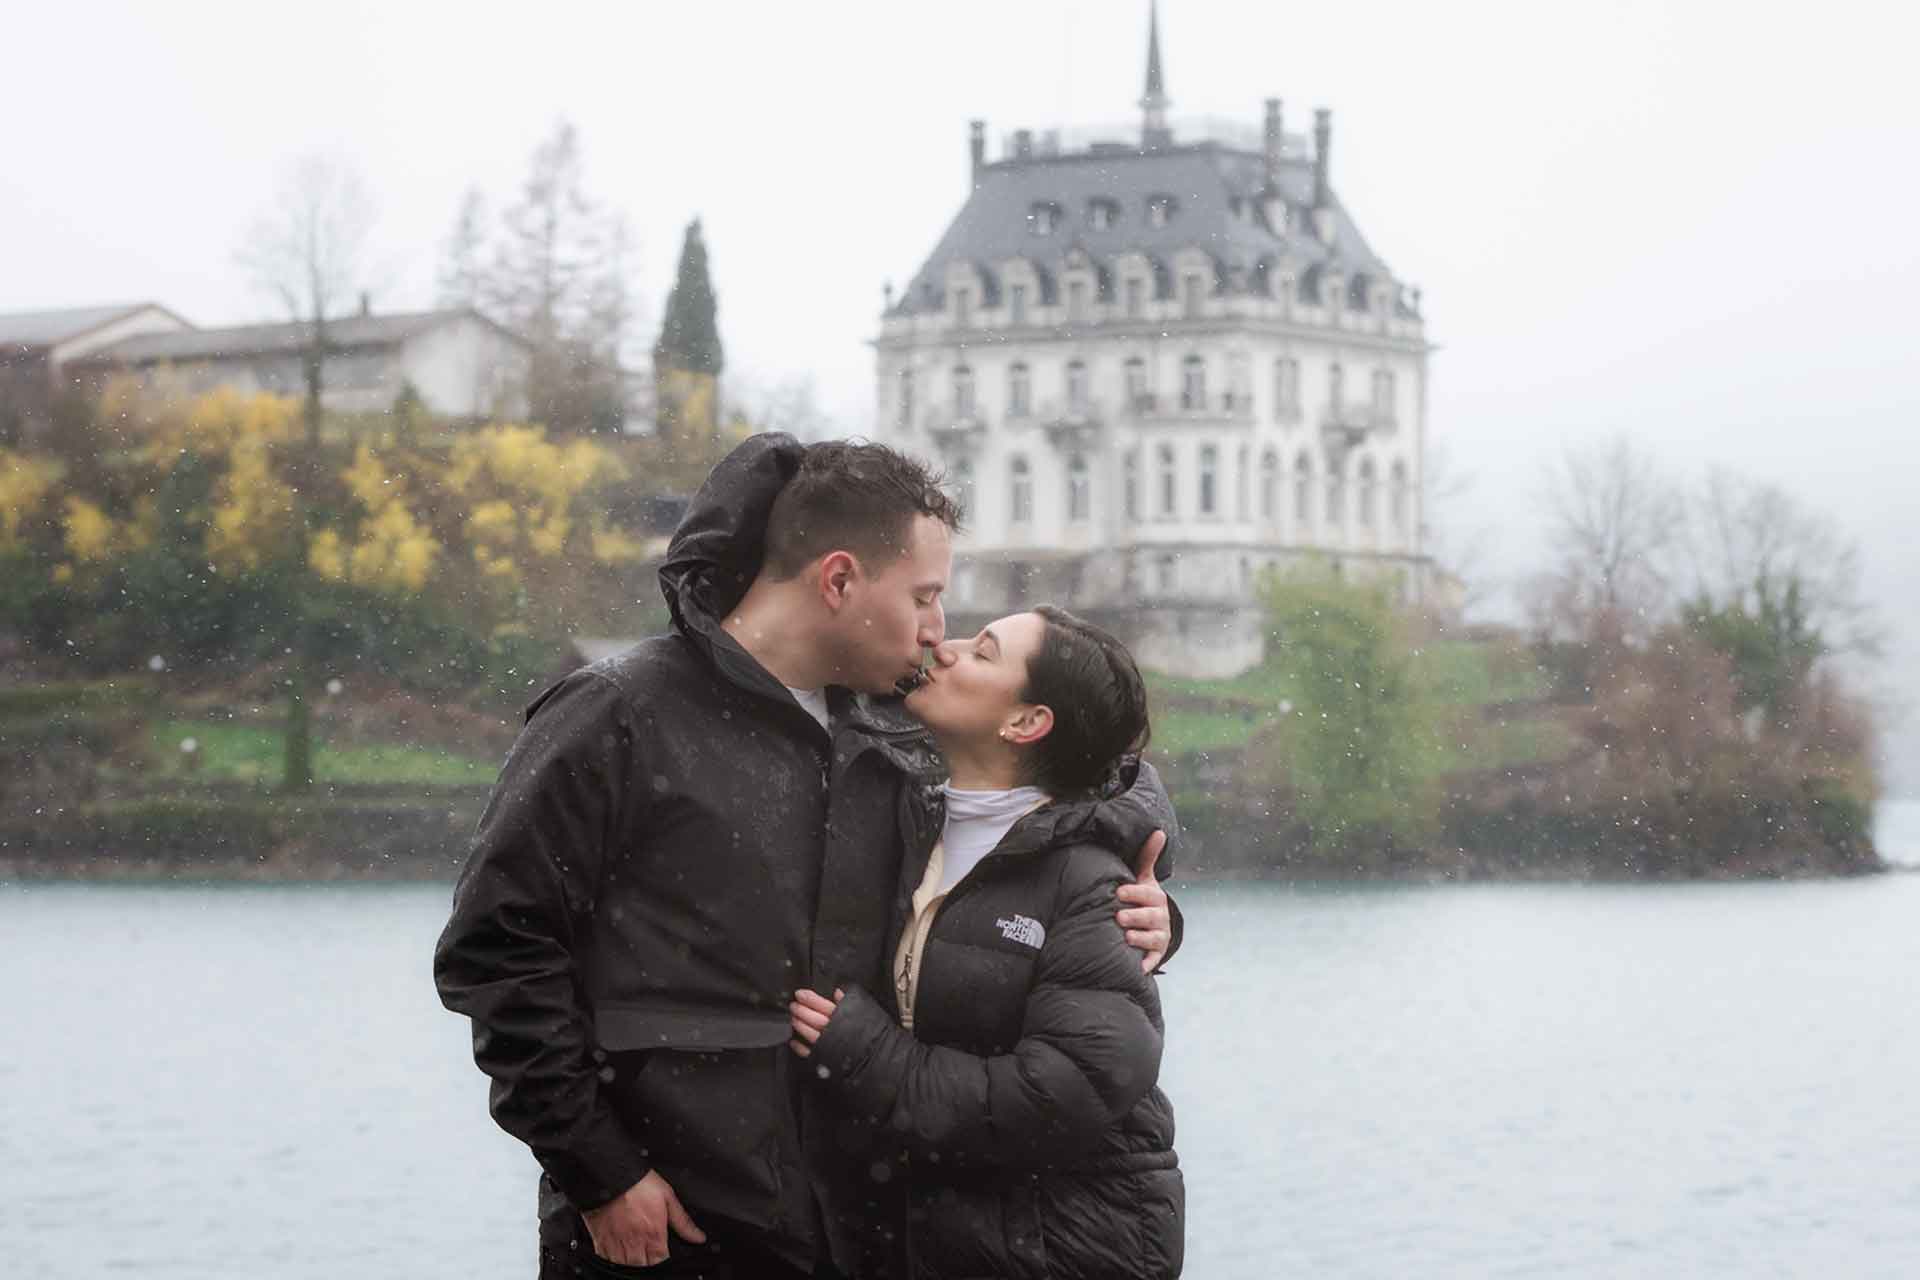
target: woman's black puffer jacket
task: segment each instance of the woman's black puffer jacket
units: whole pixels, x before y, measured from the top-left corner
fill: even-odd
[[[1173,1146],[1173,1109],[1156,1085],[1164,1036],[1157,988],[1114,920],[1114,891],[1133,876],[1116,850],[1134,850],[1169,819],[1125,792],[1110,799],[1050,804],[1021,819],[942,902],[920,957],[913,1033],[898,1025],[893,999],[850,988],[813,1051],[817,1073],[853,1129],[880,1134],[879,1167],[903,1170],[908,1204],[904,1244],[908,1274],[918,1280],[1047,1277],[1158,1280],[1181,1272],[1185,1193]]]

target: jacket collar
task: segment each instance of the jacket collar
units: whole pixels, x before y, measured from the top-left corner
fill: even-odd
[[[1110,850],[1131,864],[1136,853],[1156,829],[1168,831],[1170,840],[1176,829],[1166,798],[1153,771],[1136,757],[1126,758],[1112,783],[1098,795],[1055,801],[1018,820],[994,850],[994,855],[1032,853],[1074,843],[1091,843]]]

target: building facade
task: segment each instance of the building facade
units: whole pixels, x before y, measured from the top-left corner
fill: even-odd
[[[364,311],[327,322],[322,405],[332,412],[375,413],[390,411],[407,387],[430,413],[456,419],[515,419],[523,416],[529,345],[522,339],[473,310],[453,309],[378,316]],[[72,362],[74,373],[99,381],[118,372],[151,379],[163,377],[191,392],[220,388],[298,396],[305,393],[304,361],[312,327],[302,322],[148,333],[103,346]]]
[[[0,446],[38,443],[52,425],[54,400],[72,385],[66,366],[124,340],[142,335],[180,332],[192,328],[188,322],[158,303],[144,303],[23,313],[0,314]]]
[[[1281,102],[1269,99],[1258,127],[1169,123],[1155,23],[1137,135],[1016,132],[991,160],[982,122],[970,125],[971,193],[931,256],[885,312],[877,341],[877,438],[942,466],[968,513],[948,609],[961,624],[1048,599],[1104,621],[1131,644],[1143,665],[1189,675],[1231,675],[1260,662],[1266,629],[1254,598],[1261,571],[1317,556],[1345,575],[1389,575],[1407,600],[1428,590],[1420,508],[1428,351],[1418,291],[1398,280],[1362,236],[1330,187],[1331,115],[1316,111],[1313,143],[1285,131]]]

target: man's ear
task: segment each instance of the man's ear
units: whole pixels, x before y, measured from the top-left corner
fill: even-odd
[[[1044,705],[1036,704],[1025,708],[1014,718],[1010,740],[1017,745],[1029,745],[1047,737],[1054,725],[1054,716],[1050,708]]]
[[[858,578],[860,566],[850,552],[833,551],[820,558],[817,585],[822,600],[830,610],[837,613],[847,602],[849,589]]]

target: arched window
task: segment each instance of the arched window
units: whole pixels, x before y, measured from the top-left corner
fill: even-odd
[[[1198,355],[1190,355],[1182,361],[1182,408],[1191,412],[1206,408],[1206,388],[1205,365],[1203,358]]]
[[[1010,460],[1010,502],[1011,520],[1015,523],[1026,523],[1032,520],[1033,496],[1032,477],[1028,461],[1024,456],[1016,455]]]
[[[1150,408],[1146,363],[1143,359],[1137,356],[1128,358],[1124,365],[1124,375],[1127,399],[1130,406],[1136,410]]]
[[[1324,520],[1330,531],[1337,535],[1342,530],[1345,523],[1346,486],[1343,470],[1337,463],[1330,461],[1327,468]]]
[[[1077,415],[1085,412],[1088,404],[1088,378],[1087,367],[1083,361],[1076,359],[1069,362],[1066,367],[1066,397],[1069,412]]]
[[[1377,474],[1374,461],[1369,457],[1361,462],[1358,477],[1358,519],[1361,528],[1369,532],[1375,529],[1377,497]]]
[[[1250,447],[1244,444],[1239,447],[1236,460],[1235,479],[1236,505],[1235,516],[1237,520],[1244,522],[1249,518]]]
[[[1128,521],[1137,521],[1140,516],[1140,452],[1136,449],[1128,452],[1123,459],[1123,474],[1124,508]]]
[[[970,517],[974,514],[975,491],[973,462],[964,456],[955,462],[950,474],[954,498],[961,510],[963,516]]]
[[[1329,391],[1329,405],[1337,411],[1344,406],[1344,372],[1340,363],[1334,362],[1329,367],[1328,379]]]
[[[973,376],[970,367],[963,365],[955,367],[953,374],[953,393],[954,413],[957,418],[971,418],[975,412],[975,394]]]
[[[1029,368],[1023,363],[1017,362],[1010,366],[1008,380],[1007,413],[1010,418],[1025,418],[1031,413],[1031,384]]]
[[[1274,450],[1268,449],[1263,456],[1261,464],[1260,493],[1260,517],[1262,521],[1270,524],[1278,521],[1279,460]]]
[[[915,395],[914,374],[911,369],[902,369],[898,376],[898,425],[903,428],[910,428],[915,410]]]
[[[1170,595],[1176,592],[1178,559],[1171,553],[1158,556],[1156,563],[1156,591],[1163,595]]]
[[[1070,459],[1068,469],[1067,495],[1068,519],[1074,522],[1084,522],[1090,518],[1090,474],[1088,462],[1084,455],[1076,453]]]
[[[1410,489],[1405,461],[1397,460],[1393,463],[1390,473],[1390,519],[1392,531],[1396,538],[1403,538],[1408,530]]]
[[[1199,451],[1198,500],[1199,513],[1204,516],[1211,516],[1217,513],[1217,480],[1219,451],[1214,445],[1205,445]]]
[[[1160,515],[1164,518],[1172,518],[1177,513],[1177,472],[1174,448],[1169,444],[1161,444],[1157,452],[1160,487]]]
[[[1297,457],[1294,472],[1294,516],[1299,530],[1304,534],[1310,531],[1312,520],[1311,500],[1313,493],[1313,466],[1311,457],[1304,449]]]

